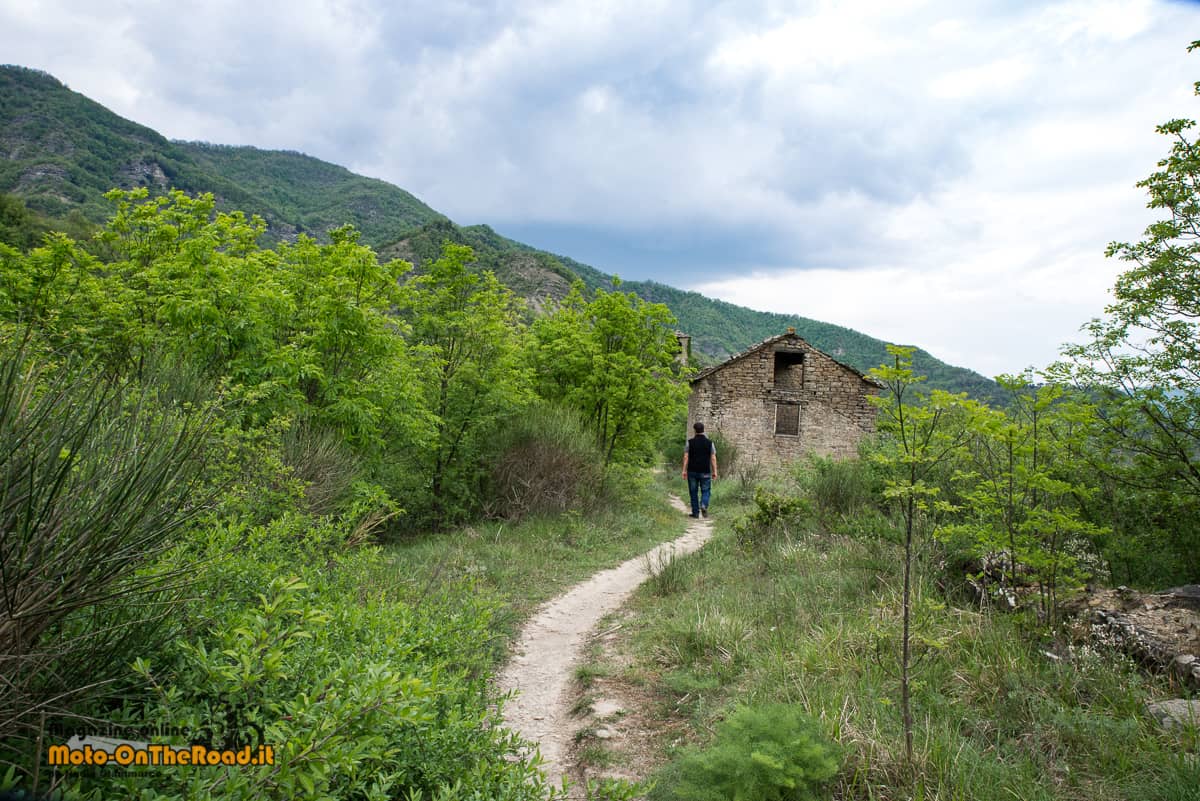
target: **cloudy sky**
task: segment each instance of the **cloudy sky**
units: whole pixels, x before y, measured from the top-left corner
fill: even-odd
[[[0,61],[41,68],[115,111],[175,138],[298,150],[401,185],[461,224],[486,222],[507,235],[633,279],[652,279],[759,309],[793,313],[849,326],[882,338],[921,345],[945,360],[992,375],[1047,364],[1084,321],[1101,312],[1120,263],[1103,258],[1107,241],[1136,238],[1150,218],[1135,182],[1148,175],[1169,144],[1153,128],[1170,117],[1200,117],[1191,82],[1200,77],[1200,53],[1186,54],[1187,43],[1200,37],[1200,4],[1161,0],[969,3],[937,0],[675,2],[591,0],[409,3],[377,0],[140,1],[0,0]]]

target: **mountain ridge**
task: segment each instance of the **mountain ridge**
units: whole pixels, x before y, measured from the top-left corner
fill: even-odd
[[[192,193],[213,192],[219,208],[257,214],[268,223],[267,240],[290,240],[302,233],[324,238],[329,229],[350,222],[382,257],[402,257],[418,265],[435,256],[446,239],[472,246],[480,268],[493,270],[506,285],[537,309],[565,295],[576,278],[592,291],[613,286],[614,276],[589,265],[505,237],[486,225],[460,226],[401,188],[299,152],[168,139],[154,130],[121,117],[41,70],[7,64],[0,67],[0,191],[20,199],[34,214],[56,226],[78,230],[83,221],[100,224],[112,210],[102,195],[114,186],[128,189],[145,186],[154,194],[174,188]],[[847,327],[798,316],[758,311],[652,281],[621,281],[621,289],[669,306],[682,330],[693,336],[693,351],[701,364],[713,364],[791,326],[808,342],[863,372],[889,359],[884,341]],[[988,399],[997,397],[997,384],[972,370],[947,364],[921,349],[916,350],[913,368],[929,377],[929,385]]]

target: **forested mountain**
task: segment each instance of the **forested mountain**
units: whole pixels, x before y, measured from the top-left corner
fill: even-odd
[[[540,308],[547,298],[561,298],[577,277],[592,289],[611,286],[612,276],[584,264],[506,238],[485,225],[459,226],[399,187],[299,153],[169,140],[151,129],[126,120],[42,72],[14,66],[0,66],[0,191],[24,202],[25,210],[10,197],[0,204],[0,239],[22,246],[50,224],[75,233],[108,217],[112,208],[102,195],[113,187],[214,193],[219,208],[257,214],[267,220],[269,240],[293,239],[302,232],[325,240],[328,229],[350,222],[362,232],[362,240],[384,255],[404,258],[420,264],[436,256],[447,239],[473,247],[480,267],[491,269],[505,284]],[[680,328],[693,336],[693,354],[700,363],[714,363],[792,325],[809,342],[863,371],[888,359],[884,342],[852,329],[802,317],[756,311],[653,282],[628,281],[621,288],[670,307]],[[914,356],[915,369],[930,376],[929,385],[991,398],[997,385],[973,371],[946,364],[919,349]]]
[[[98,224],[112,213],[102,194],[113,187],[129,188],[145,186],[156,192],[175,187],[191,193],[213,192],[221,208],[257,213],[268,222],[270,239],[293,238],[299,231],[321,236],[330,228],[352,221],[373,245],[393,237],[396,231],[430,222],[441,216],[404,190],[382,181],[356,175],[342,167],[297,153],[168,140],[157,132],[122,118],[82,95],[72,91],[48,74],[20,67],[3,66],[0,75],[0,190],[20,197],[33,212],[56,218],[67,218],[72,212]]]

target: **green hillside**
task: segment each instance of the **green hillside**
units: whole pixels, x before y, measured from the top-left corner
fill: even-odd
[[[176,188],[192,193],[213,192],[221,208],[261,215],[268,223],[268,240],[289,239],[303,232],[323,239],[328,229],[350,222],[362,232],[363,240],[386,257],[404,258],[419,266],[436,254],[447,239],[473,247],[479,267],[492,270],[505,284],[537,307],[564,296],[577,277],[591,289],[611,286],[613,277],[585,264],[508,239],[485,225],[459,226],[402,189],[300,153],[167,140],[157,132],[120,117],[41,71],[2,65],[0,77],[0,239],[23,246],[50,224],[76,235],[108,217],[112,209],[102,195],[111,188],[147,187],[154,193]],[[668,306],[678,318],[679,328],[693,336],[693,353],[700,364],[713,364],[789,327],[816,346],[862,371],[886,361],[885,342],[851,329],[806,318],[756,311],[653,282],[623,282],[622,288]],[[993,398],[996,385],[977,373],[943,363],[924,351],[916,352],[915,367],[929,376],[931,386]]]
[[[356,175],[343,168],[299,153],[169,141],[155,131],[120,117],[41,71],[3,65],[0,74],[0,191],[20,198],[32,212],[66,219],[72,212],[95,223],[105,220],[111,211],[102,194],[112,188],[149,187],[153,192],[176,188],[191,192],[213,192],[222,208],[258,214],[268,222],[270,239],[290,238],[300,231],[322,237],[328,229],[351,221],[362,231],[365,242],[376,246],[401,230],[437,219],[440,215],[405,191],[385,182]]]
[[[351,220],[362,233],[364,242],[375,246],[394,236],[397,230],[422,224],[440,218],[439,214],[409,193],[386,182],[357,175],[342,167],[297,152],[260,150],[252,147],[234,147],[201,143],[176,143],[176,147],[192,159],[199,169],[199,176],[211,176],[237,186],[255,207],[271,210],[263,217],[275,220],[280,228],[289,227],[317,235]]]

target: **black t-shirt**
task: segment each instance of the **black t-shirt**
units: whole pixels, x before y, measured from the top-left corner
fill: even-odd
[[[687,442],[688,465],[687,472],[707,474],[712,472],[711,463],[711,458],[715,451],[715,444],[703,434],[698,434]]]

